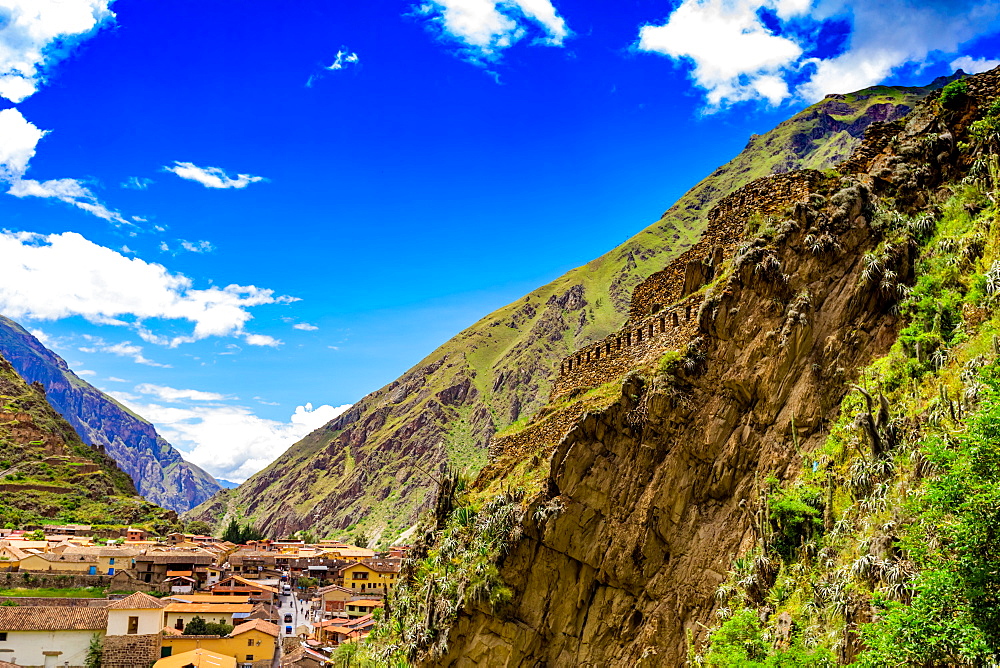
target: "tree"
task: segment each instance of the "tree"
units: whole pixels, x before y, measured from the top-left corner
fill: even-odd
[[[237,544],[242,543],[242,533],[238,524],[235,518],[232,518],[226,528],[222,535],[222,540]]]
[[[231,625],[223,623],[212,623],[210,622],[205,624],[205,635],[211,635],[226,636],[235,628]]]
[[[183,630],[185,635],[211,635],[208,629],[208,625],[204,619],[199,616],[195,616],[185,625]]]
[[[198,520],[198,521],[189,522],[186,528],[187,532],[200,535],[211,535],[213,531],[212,527],[206,522]]]
[[[94,633],[88,646],[84,664],[85,668],[101,668],[103,653],[103,642],[100,634]]]

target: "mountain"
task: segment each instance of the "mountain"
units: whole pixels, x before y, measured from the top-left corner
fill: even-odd
[[[0,356],[0,493],[0,524],[19,526],[48,523],[132,524],[163,528],[176,521],[176,513],[158,507],[139,497],[131,479],[104,453],[83,443],[71,425],[49,404],[40,385],[27,383],[7,360]]]
[[[657,221],[615,249],[489,315],[451,339],[395,381],[360,400],[347,412],[308,436],[235,490],[229,490],[188,513],[188,517],[220,525],[231,516],[245,516],[268,535],[283,535],[308,527],[325,534],[359,530],[375,542],[387,543],[412,524],[421,510],[429,506],[434,489],[433,474],[445,462],[474,474],[483,464],[496,431],[520,424],[547,402],[562,357],[617,330],[628,316],[632,291],[638,284],[695,244],[706,226],[709,209],[723,197],[761,176],[803,168],[826,169],[848,156],[872,123],[898,119],[943,81],[924,88],[874,87],[854,94],[829,96],[763,135],[754,135],[740,154],[692,188]]]
[[[130,476],[142,496],[160,506],[179,512],[187,510],[210,498],[221,486],[207,473],[196,466],[183,460],[179,452],[157,434],[153,425],[74,374],[63,359],[45,347],[41,342],[13,320],[0,316],[0,352],[28,382],[43,384],[49,402],[76,430],[85,443],[102,449]]]
[[[411,558],[386,603],[386,617],[352,657],[360,664],[432,666],[835,666],[989,666],[1000,659],[1000,225],[1000,73],[1000,68],[950,85],[921,102],[902,120],[870,126],[862,144],[835,169],[799,171],[757,179],[717,202],[700,243],[637,288],[625,327],[565,359],[551,400],[528,424],[495,440],[487,469],[465,490],[443,478],[432,514],[416,530]],[[588,407],[554,430],[551,421],[579,402]]]

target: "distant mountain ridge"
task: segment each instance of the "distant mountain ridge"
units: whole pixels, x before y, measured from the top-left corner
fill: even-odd
[[[266,534],[277,536],[307,528],[325,534],[361,529],[367,536],[386,544],[407,527],[433,499],[433,473],[444,463],[474,472],[483,465],[494,433],[532,414],[545,404],[564,356],[617,330],[626,320],[633,288],[696,243],[707,226],[708,211],[725,196],[760,177],[802,169],[827,170],[850,155],[872,123],[902,119],[922,98],[951,80],[944,77],[925,87],[878,86],[849,94],[830,95],[762,135],[754,135],[742,152],[694,186],[657,220],[618,247],[487,316],[446,342],[398,379],[358,401],[349,411],[310,434],[235,490],[226,490],[185,516],[219,524],[233,517],[245,517]]]
[[[202,503],[222,488],[207,472],[183,459],[180,453],[158,434],[151,424],[76,375],[62,358],[47,348],[35,337],[13,320],[0,315],[0,352],[13,366],[17,373],[30,383],[39,382],[44,386],[47,400],[73,427],[86,444],[102,448],[132,480],[141,495],[152,503],[177,512],[182,512]]]

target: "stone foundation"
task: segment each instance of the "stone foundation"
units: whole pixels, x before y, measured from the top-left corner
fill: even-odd
[[[157,634],[144,635],[108,636],[104,637],[102,664],[102,668],[147,668],[160,658],[161,636]]]

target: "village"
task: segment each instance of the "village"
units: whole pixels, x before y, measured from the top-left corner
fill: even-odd
[[[387,593],[397,580],[409,547],[400,545],[382,553],[334,540],[250,540],[240,545],[207,535],[177,532],[158,538],[137,527],[112,528],[65,524],[31,531],[0,528],[0,668],[133,668],[138,665],[159,668],[215,667],[232,668],[314,667],[332,665],[331,657],[340,645],[355,643],[368,635],[379,614]]]

